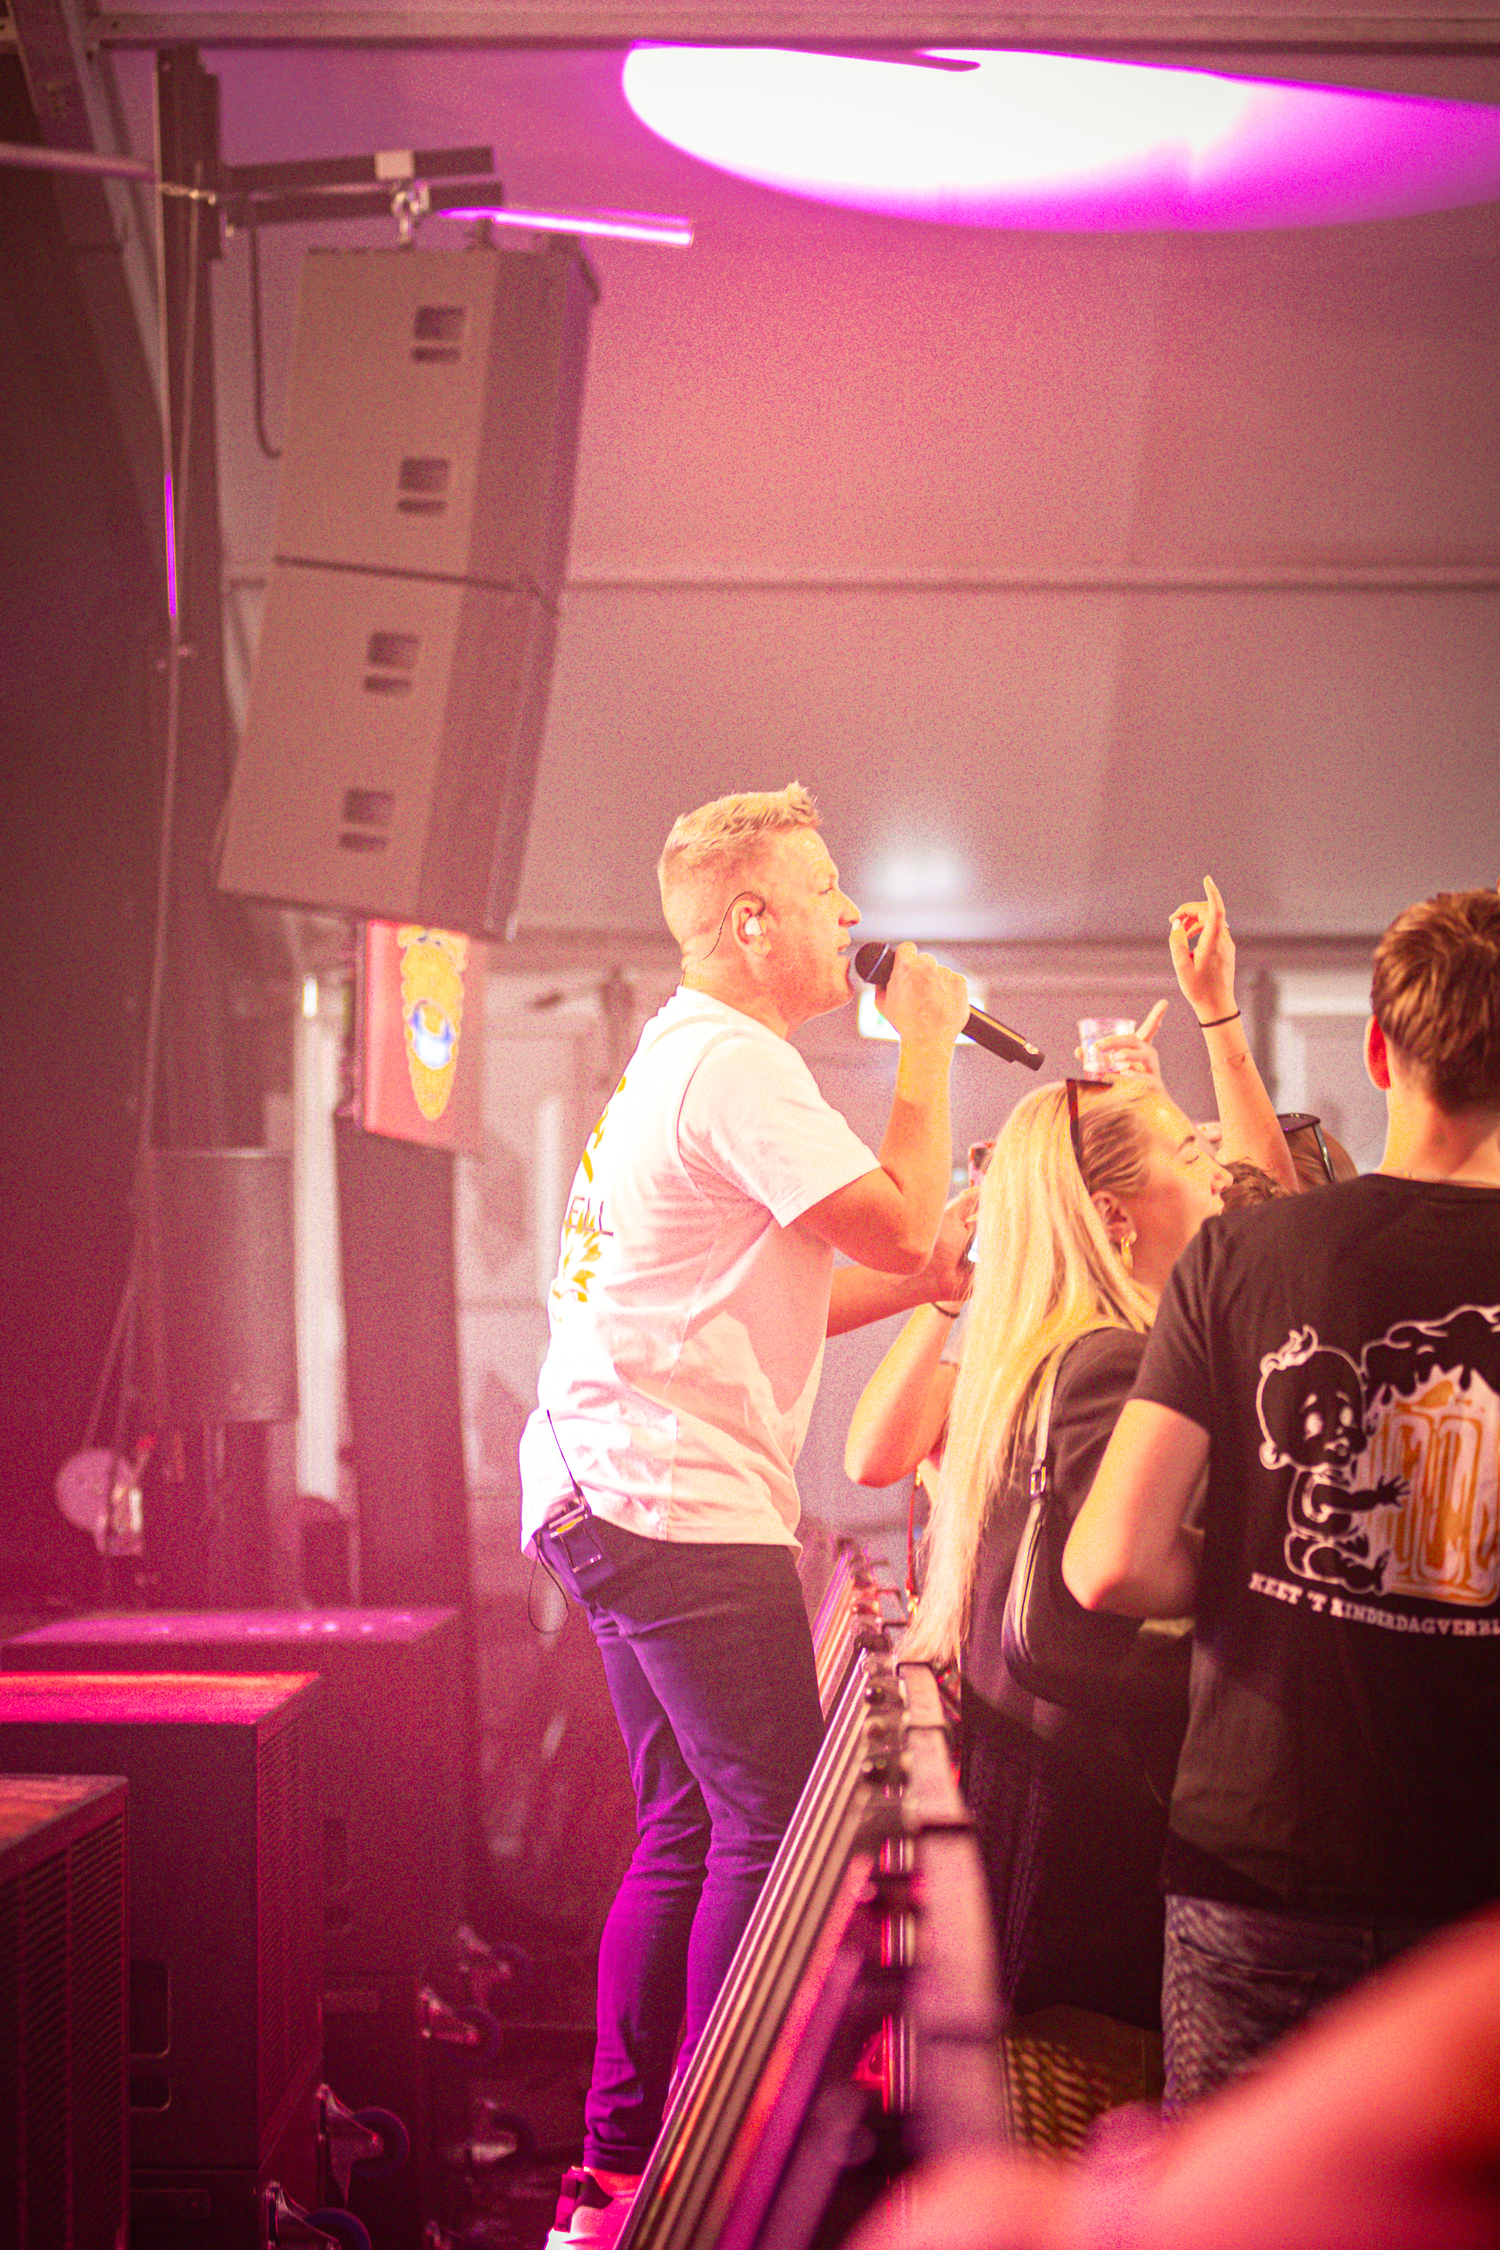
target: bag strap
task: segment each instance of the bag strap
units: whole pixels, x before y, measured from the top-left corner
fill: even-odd
[[[1040,1499],[1047,1491],[1049,1474],[1047,1459],[1052,1401],[1058,1375],[1066,1348],[1054,1354],[1038,1394],[1033,1465],[1030,1473],[1029,1494],[1033,1501]]]
[[[1103,1332],[1113,1324],[1102,1322],[1083,1330],[1055,1351],[1038,1393],[1033,1464],[1030,1474],[1029,1495],[1033,1501],[1041,1498],[1049,1488],[1048,1448],[1050,1439],[1050,1420],[1055,1388],[1064,1361],[1073,1347],[1087,1335]]]

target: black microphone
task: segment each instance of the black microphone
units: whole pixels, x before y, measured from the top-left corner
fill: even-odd
[[[964,1027],[964,1035],[1004,1060],[1017,1063],[1033,1071],[1038,1070],[1045,1059],[1042,1051],[1021,1035],[980,1010],[971,1009]],[[854,957],[854,967],[863,981],[883,989],[888,982],[895,964],[895,950],[893,946],[871,941],[859,946]]]

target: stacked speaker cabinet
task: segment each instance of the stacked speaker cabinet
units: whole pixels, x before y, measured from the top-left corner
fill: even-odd
[[[540,250],[310,252],[303,267],[273,563],[247,723],[229,801],[220,885],[240,894],[502,936],[514,909],[546,704],[567,549],[593,280],[572,247]]]
[[[321,1855],[325,1969],[331,1977],[392,1974],[413,1969],[452,1936],[462,1917],[462,1732],[464,1721],[459,1618],[452,1608],[136,1612],[74,1619],[15,1637],[0,1650],[5,1673],[319,1674],[321,1812],[308,1831]]]
[[[126,1784],[118,1779],[0,1775],[0,2241],[19,2250],[122,2250],[126,2214]]]
[[[323,1984],[325,2075],[337,2096],[352,2108],[380,2107],[400,2114],[413,2136],[413,2161],[392,2178],[356,2187],[356,2201],[384,2250],[416,2250],[432,2192],[431,2085],[458,2067],[423,2031],[423,1968],[453,1937],[463,1913],[463,1754],[465,1715],[461,1619],[451,1607],[365,1610],[156,1612],[79,1618],[20,1635],[0,1650],[5,1673],[164,1672],[205,1675],[249,1672],[319,1673],[321,1816],[308,1830],[321,1846],[325,1973]]]
[[[320,2066],[321,1927],[315,1678],[57,1673],[0,1677],[0,1770],[19,1774],[102,1773],[123,1776],[129,1787],[129,2110],[132,2250],[252,2250],[258,2239],[261,2185],[275,2171],[298,2203],[317,2201],[315,2092]]]

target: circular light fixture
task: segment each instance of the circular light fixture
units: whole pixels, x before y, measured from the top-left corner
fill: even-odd
[[[719,170],[800,196],[871,211],[949,224],[1068,230],[1231,229],[1316,225],[1405,216],[1500,197],[1500,110],[1476,104],[1225,77],[1211,72],[1021,52],[944,49],[889,59],[782,50],[642,46],[625,58],[622,89],[635,115],[663,140]]]

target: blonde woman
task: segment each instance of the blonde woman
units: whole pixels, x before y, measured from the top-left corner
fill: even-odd
[[[1169,950],[1180,992],[1196,1017],[1204,1039],[1222,1131],[1221,1155],[1226,1163],[1255,1167],[1266,1193],[1296,1194],[1300,1185],[1322,1184],[1325,1173],[1301,1173],[1303,1141],[1314,1164],[1320,1164],[1320,1145],[1310,1138],[1319,1121],[1305,1119],[1290,1146],[1256,1066],[1235,997],[1235,949],[1222,896],[1210,875],[1204,878],[1205,896],[1177,906],[1169,924]],[[845,1469],[852,1482],[867,1486],[887,1486],[918,1470],[928,1489],[934,1486],[966,1325],[957,1300],[920,1304],[882,1359],[857,1404],[846,1443]],[[1162,999],[1153,1006],[1135,1034],[1107,1037],[1096,1044],[1102,1067],[1110,1073],[1161,1074],[1154,1043],[1168,1004]],[[971,1185],[977,1176],[971,1151]]]
[[[1081,1506],[1137,1368],[1159,1296],[1177,1256],[1219,1203],[1229,1175],[1155,1077],[1125,1073],[1106,1081],[1073,1080],[1039,1089],[1020,1103],[1000,1132],[980,1195],[975,1281],[964,1355],[953,1392],[921,1605],[902,1655],[961,1667],[963,1783],[978,1824],[995,1908],[1003,2000],[1017,2014],[1067,2006],[1153,2030],[1159,2022],[1162,1910],[1157,1885],[1164,1816],[1139,1735],[1128,1721],[1086,1719],[1025,1695],[1008,1680],[1000,1648],[1000,1618],[1027,1505],[1039,1394],[1054,1374],[1048,1454],[1054,1492],[1071,1515]]]

